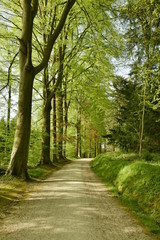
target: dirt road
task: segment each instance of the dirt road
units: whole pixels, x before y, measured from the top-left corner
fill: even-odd
[[[31,191],[27,197],[14,208],[9,216],[4,221],[4,222],[0,228],[0,240],[72,240],[147,240],[152,239],[144,233],[144,231],[135,218],[130,214],[126,208],[120,205],[115,197],[113,197],[111,192],[107,190],[106,186],[100,181],[90,169],[89,165],[90,159],[82,159],[67,165],[62,169],[53,174],[51,177],[39,184],[35,189]]]

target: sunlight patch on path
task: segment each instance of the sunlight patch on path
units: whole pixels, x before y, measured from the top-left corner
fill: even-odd
[[[11,215],[6,218],[4,223],[1,227],[0,232],[0,240],[29,240],[27,239],[36,240],[72,240],[123,240],[150,240],[151,238],[145,234],[141,226],[139,226],[136,219],[127,211],[125,207],[121,206],[113,195],[99,179],[95,175],[90,168],[90,160],[88,159],[74,161],[67,165],[62,169],[55,173],[48,179],[39,184],[38,188],[31,192],[28,197],[14,208]]]

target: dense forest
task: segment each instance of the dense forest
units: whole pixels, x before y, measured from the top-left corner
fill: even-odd
[[[160,103],[159,99],[160,95],[159,81],[160,75],[160,3],[155,0],[129,0],[123,1],[110,0],[106,1],[102,0],[89,1],[75,0],[17,0],[9,1],[0,0],[0,7],[0,47],[1,51],[0,64],[0,166],[7,166],[7,174],[19,176],[24,178],[28,177],[27,169],[28,165],[53,165],[71,158],[86,157],[94,157],[100,153],[119,149],[128,152],[138,153],[140,157],[145,152],[159,152],[160,140]]]

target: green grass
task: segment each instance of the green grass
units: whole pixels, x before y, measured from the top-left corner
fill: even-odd
[[[11,176],[2,175],[1,177],[0,175],[0,217],[1,217],[5,216],[5,212],[9,212],[8,211],[14,202],[20,200],[23,195],[26,191],[29,183],[19,178],[18,178]],[[28,171],[30,178],[34,180],[43,179],[45,179],[52,171],[53,173],[53,167],[52,167],[42,166],[44,167],[39,167],[29,168]]]
[[[156,154],[156,161],[154,157],[149,161],[145,161],[143,155],[143,160],[140,160],[136,154],[129,154],[111,153],[99,155],[92,161],[91,165],[94,170],[105,182],[111,186],[114,191],[124,203],[137,213],[141,220],[145,225],[150,227],[152,232],[156,234],[160,238],[160,170],[159,159]]]
[[[0,217],[3,217],[5,212],[9,210],[10,206],[16,201],[20,199],[25,191],[27,186],[27,182],[24,181],[11,176],[5,176],[5,175],[0,177]]]
[[[42,166],[44,167],[35,167],[28,169],[28,173],[30,177],[30,178],[37,179],[41,179],[46,178],[52,171],[53,173],[53,167],[48,167]]]

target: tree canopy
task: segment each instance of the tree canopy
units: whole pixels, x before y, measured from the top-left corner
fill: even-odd
[[[0,44],[1,53],[0,62],[0,113],[0,164],[8,166],[7,174],[28,178],[27,170],[28,164],[55,164],[62,162],[71,157],[93,157],[102,152],[117,148],[127,151],[136,151],[141,156],[143,150],[152,151],[159,151],[160,138],[159,115],[159,61],[160,15],[159,11],[160,5],[157,1],[151,0],[118,1],[114,0],[107,1],[101,0],[92,1],[70,0],[65,1],[40,0],[6,1],[0,0],[0,20],[1,28],[0,35],[1,39]],[[124,73],[129,70],[128,75]]]

